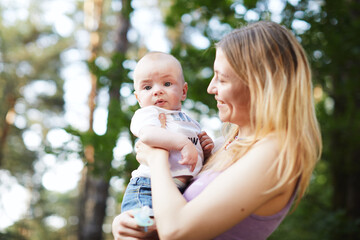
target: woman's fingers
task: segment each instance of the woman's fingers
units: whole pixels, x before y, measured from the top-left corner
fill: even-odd
[[[136,160],[140,163],[145,165],[149,165],[148,164],[147,162],[149,153],[151,153],[152,147],[151,147],[148,145],[139,140],[135,145],[136,153]]]
[[[138,226],[130,211],[127,211],[122,213],[116,217],[115,218],[112,226],[114,238],[116,240],[123,240],[144,239],[156,239],[156,234],[155,229],[157,228],[149,228],[149,232],[144,232],[144,228],[140,226]]]

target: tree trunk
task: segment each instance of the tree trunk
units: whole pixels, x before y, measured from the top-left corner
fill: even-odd
[[[104,220],[105,216],[106,202],[108,195],[109,183],[105,180],[101,178],[97,178],[89,174],[85,171],[84,173],[86,177],[84,185],[82,186],[83,192],[80,204],[80,209],[79,228],[78,239],[83,240],[98,240],[102,239],[102,227]]]
[[[78,240],[98,240],[102,239],[102,225],[105,217],[106,209],[106,201],[108,197],[109,184],[106,171],[96,176],[92,175],[92,167],[87,167],[84,170],[81,186],[81,193],[80,206]],[[108,122],[107,131],[103,137],[107,144],[115,146],[118,135],[113,133],[122,130],[113,122],[119,122],[118,114],[121,109],[120,92],[121,84],[123,79],[115,78],[112,82],[109,88],[110,102],[108,112]],[[131,0],[122,0],[122,10],[119,17],[119,26],[117,31],[116,54],[121,56],[122,61],[124,60],[128,47],[127,33],[129,29],[130,24]],[[101,161],[102,165],[111,164],[111,159],[112,154],[106,153],[101,153],[102,149],[97,149],[98,144],[85,146],[85,158],[90,166],[95,162],[95,169],[97,166],[96,161]],[[95,5],[85,2],[89,6],[96,6],[97,10],[94,11],[98,14],[96,18],[98,22],[97,26],[87,26],[91,31],[91,57],[90,62],[96,59],[97,50],[100,45],[100,38],[97,30],[100,25],[99,8],[101,8],[101,0],[90,0]],[[92,88],[89,97],[89,107],[90,113],[89,122],[90,126],[89,131],[93,132],[92,123],[93,125],[93,114],[95,107],[96,88],[97,77],[92,74],[91,78]],[[124,72],[121,61],[117,67],[117,71]],[[105,171],[111,167],[106,166],[100,171]],[[98,156],[96,160],[94,156]],[[97,137],[95,141],[99,140]]]
[[[95,161],[95,154],[96,148],[92,145],[84,146],[85,160],[88,165],[84,167],[80,188],[79,220],[78,231],[78,240],[98,240],[102,239],[102,227],[106,210],[106,201],[108,197],[108,191],[109,185],[107,180],[101,175],[99,177],[95,177],[92,172]],[[95,61],[100,44],[100,35],[99,31],[101,23],[102,7],[103,3],[102,0],[87,0],[84,2],[85,22],[85,26],[90,33],[90,44],[89,48],[91,53],[89,61],[91,63]],[[91,88],[88,100],[89,112],[89,132],[94,134],[93,127],[95,104],[97,85],[97,76],[90,72]]]

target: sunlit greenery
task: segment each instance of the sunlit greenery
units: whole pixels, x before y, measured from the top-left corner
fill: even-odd
[[[48,0],[35,1],[29,0],[27,4],[9,0],[0,2],[0,102],[0,171],[8,171],[30,193],[31,199],[27,204],[29,209],[17,222],[0,232],[0,239],[77,239],[79,218],[81,187],[63,193],[51,191],[43,186],[44,175],[54,162],[44,159],[51,155],[56,163],[66,162],[72,159],[81,159],[94,178],[108,183],[110,187],[106,204],[106,215],[102,229],[103,239],[111,239],[110,225],[113,218],[119,211],[123,188],[130,178],[130,172],[138,166],[131,148],[124,155],[114,156],[119,147],[120,138],[130,144],[135,141],[129,132],[129,122],[132,114],[138,107],[130,98],[133,64],[148,49],[143,34],[131,26],[124,35],[128,37],[127,49],[121,52],[118,48],[119,17],[134,19],[140,6],[143,11],[154,6],[160,10],[171,53],[179,59],[183,66],[186,80],[189,84],[188,100],[183,105],[199,120],[211,116],[216,116],[216,101],[205,92],[212,75],[212,66],[215,52],[214,43],[231,30],[248,22],[271,19],[290,28],[305,48],[312,67],[315,90],[316,109],[322,130],[324,146],[322,157],[315,170],[308,192],[295,211],[291,213],[269,239],[357,239],[360,234],[360,163],[359,159],[360,119],[360,86],[358,66],[360,62],[360,1],[308,0],[269,1],[265,0],[226,0],[222,1],[200,0],[160,0],[156,1],[136,0],[104,0],[102,8],[102,19],[100,27],[101,44],[93,61],[89,61],[87,46],[89,42],[88,30],[84,26],[83,0],[66,1],[60,21],[65,27],[63,33],[54,21],[55,13],[50,11],[49,4],[56,2]],[[87,116],[81,112],[77,121],[70,122],[66,115],[68,110],[64,69],[69,65],[68,58],[79,58],[78,62],[97,77],[97,105],[103,97],[109,99],[105,106],[107,114],[106,132],[88,131]],[[62,129],[69,138],[58,146],[54,146],[49,139],[49,133],[55,129]],[[94,148],[95,163],[85,161],[85,147],[90,145]],[[87,91],[86,86],[78,91]],[[3,208],[0,201],[0,213]],[[78,110],[84,107],[79,105]]]

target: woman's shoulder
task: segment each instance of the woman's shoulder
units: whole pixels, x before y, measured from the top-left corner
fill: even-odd
[[[241,169],[246,168],[250,175],[256,175],[259,177],[266,173],[267,176],[275,174],[276,170],[275,170],[274,166],[279,158],[280,152],[280,148],[279,141],[275,134],[270,134],[260,139],[248,149],[248,151],[238,159],[235,162],[232,167]]]
[[[257,150],[260,148],[261,148],[268,151],[275,152],[273,153],[279,152],[280,147],[280,143],[278,138],[276,134],[275,133],[271,133],[267,135],[266,136],[259,139],[256,142],[253,146],[252,148]]]

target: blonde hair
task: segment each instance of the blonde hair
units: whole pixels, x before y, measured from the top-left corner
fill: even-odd
[[[254,138],[248,141],[237,141],[232,146],[230,151],[218,151],[208,162],[204,169],[212,169],[223,170],[243,156],[257,141],[266,137],[274,133],[279,143],[279,155],[273,166],[276,170],[278,182],[270,191],[277,189],[292,181],[299,179],[299,187],[297,195],[297,204],[303,195],[309,183],[311,175],[317,161],[320,157],[322,145],[320,132],[315,113],[312,90],[311,73],[308,61],[305,52],[293,34],[284,27],[272,22],[261,21],[233,31],[224,37],[216,46],[224,52],[227,59],[237,74],[240,80],[244,82],[250,91],[250,117],[251,127],[255,132]],[[239,126],[228,124],[225,129],[227,140],[233,139],[239,133]]]

